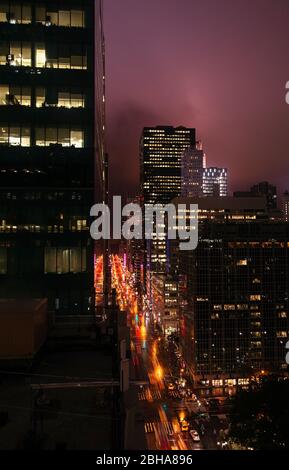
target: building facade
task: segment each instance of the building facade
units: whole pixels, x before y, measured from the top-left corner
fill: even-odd
[[[226,168],[207,167],[203,171],[203,196],[214,196],[216,197],[221,196],[228,196],[228,173]]]
[[[255,223],[203,224],[200,229],[200,237],[197,249],[181,257],[181,270],[187,277],[188,310],[184,316],[183,349],[187,364],[197,383],[214,386],[233,385],[243,384],[253,376],[270,372],[282,373],[288,369],[285,360],[286,351],[285,347],[289,334],[289,297],[288,293],[289,277],[289,225],[282,223],[259,222]]]
[[[94,268],[94,247],[89,232],[89,212],[96,199],[103,199],[105,166],[104,143],[104,48],[102,24],[102,2],[85,0],[59,1],[53,4],[49,0],[24,2],[12,1],[0,1],[0,24],[2,33],[0,43],[0,155],[1,160],[0,183],[0,297],[48,297],[50,309],[59,314],[87,314],[94,310],[93,272]]]
[[[186,149],[195,145],[195,129],[189,129],[181,127],[176,128],[168,126],[158,126],[150,128],[144,128],[141,139],[140,153],[141,191],[144,204],[156,204],[154,203],[166,204],[181,193],[181,164],[183,155]]]
[[[203,193],[203,170],[206,166],[205,162],[206,158],[203,150],[201,142],[197,142],[195,146],[188,149],[184,152],[182,159],[182,176],[181,191],[181,195],[185,197],[201,197]]]

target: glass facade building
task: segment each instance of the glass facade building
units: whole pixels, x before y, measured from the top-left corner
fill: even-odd
[[[102,23],[102,2],[85,0],[47,1],[1,1],[0,7],[0,116],[0,297],[48,297],[50,309],[59,314],[86,314],[92,311],[94,304],[93,274],[94,266],[94,245],[90,237],[90,209],[96,200],[103,200],[105,184],[104,127],[105,84],[104,79],[104,45]]]
[[[188,308],[184,318],[183,344],[186,360],[197,382],[201,383],[204,379],[214,385],[212,381],[234,379],[236,384],[239,379],[248,378],[263,371],[280,373],[287,370],[285,359],[286,350],[285,346],[289,336],[289,305],[288,294],[289,262],[289,239],[288,224],[263,222],[257,223],[211,223],[200,226],[200,237],[197,249],[181,257],[182,263],[181,270],[187,277],[187,290]]]

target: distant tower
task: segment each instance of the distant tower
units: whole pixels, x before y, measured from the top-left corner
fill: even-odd
[[[202,147],[202,143],[198,141],[195,146],[192,146],[185,151],[182,158],[182,183],[181,192],[182,196],[187,197],[202,197],[203,177],[203,170],[207,164],[205,162],[206,158]]]
[[[181,192],[181,161],[185,150],[192,146],[195,146],[195,129],[180,127],[176,128],[168,126],[144,127],[141,139],[140,152],[141,188],[141,193],[144,204],[158,203],[165,204],[169,203],[173,198],[179,196]]]
[[[289,192],[287,191],[286,191],[283,196],[282,206],[283,212],[284,221],[289,222]]]
[[[227,168],[222,168],[211,167],[203,169],[203,196],[227,196],[228,194]]]
[[[265,181],[266,182],[261,182],[251,187],[250,192],[255,195],[262,195],[266,197],[267,205],[267,207],[269,211],[273,209],[273,210],[277,208],[277,192],[276,187]]]

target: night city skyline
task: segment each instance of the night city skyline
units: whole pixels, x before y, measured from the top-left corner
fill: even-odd
[[[133,465],[186,465],[236,463],[260,465],[260,452],[289,450],[289,129],[289,0],[0,0],[0,458],[8,456],[10,467],[18,457],[23,467],[26,459],[14,450],[28,450],[28,466],[60,463],[59,451],[64,451],[64,465],[112,465],[123,468]],[[38,451],[57,451],[39,455]]]
[[[258,181],[269,181],[278,186],[279,196],[287,189],[289,169],[288,157],[289,139],[287,128],[289,109],[285,102],[285,85],[288,79],[288,30],[289,6],[286,0],[271,1],[255,0],[251,2],[202,0],[188,1],[167,0],[164,5],[163,0],[125,0],[121,2],[107,0],[104,5],[105,17],[107,88],[107,135],[111,166],[111,189],[114,194],[136,193],[138,186],[138,162],[139,140],[144,126],[166,125],[196,127],[197,139],[201,140],[212,166],[228,167],[230,192],[247,189]],[[117,178],[121,169],[122,179]]]

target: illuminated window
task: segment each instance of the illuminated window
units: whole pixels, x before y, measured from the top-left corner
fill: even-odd
[[[58,248],[50,247],[45,249],[45,265],[44,269],[46,274],[58,274],[77,273],[86,271],[86,248]]]
[[[17,3],[11,2],[5,1],[7,2],[0,1],[0,22],[9,22],[12,24],[27,24],[31,23],[31,6],[26,4]],[[10,2],[10,7],[9,5]]]
[[[247,259],[242,259],[237,261],[237,266],[247,266],[248,262]]]
[[[232,386],[235,386],[237,382],[236,379],[226,379],[225,381],[225,385],[230,386],[228,387]]]
[[[46,97],[45,96],[45,88],[39,87],[37,88],[36,89],[36,107],[40,107],[44,106]]]
[[[250,301],[260,301],[261,299],[261,295],[250,295]]]
[[[212,380],[212,386],[214,387],[218,387],[223,386],[223,380],[219,379],[214,379],[216,380]]]
[[[287,312],[283,311],[282,312],[278,312],[278,317],[281,318],[287,318]]]
[[[39,67],[55,68],[66,69],[86,69],[87,65],[86,50],[80,45],[62,45],[64,44],[54,45],[50,44],[46,45],[43,43],[36,43],[36,66]]]
[[[239,378],[238,381],[238,385],[249,385],[250,381],[250,379],[246,378]]]
[[[17,87],[5,85],[0,85],[0,105],[14,105],[31,106],[31,89],[28,87]]]
[[[84,27],[84,12],[80,10],[72,10],[71,13],[71,26],[74,27]]]
[[[214,305],[213,308],[215,310],[222,310],[222,305],[218,304],[216,305]]]
[[[45,45],[42,43],[36,43],[36,49],[35,47],[36,53],[35,51],[36,57],[36,67],[45,67],[46,65],[46,56]]]
[[[287,331],[277,331],[276,334],[277,337],[280,338],[287,338]]]
[[[3,275],[7,273],[7,248],[0,247],[0,275]]]
[[[7,58],[7,65],[16,66],[26,66],[30,67],[31,65],[31,43],[27,42],[22,42],[12,41],[10,45],[10,49],[9,54]]]
[[[84,147],[84,134],[83,130],[78,129],[58,128],[36,128],[35,134],[36,136],[36,146],[48,146],[57,144],[61,145],[65,147],[73,146],[77,148],[81,148]]]
[[[85,25],[84,12],[81,10],[59,10],[56,8],[47,7],[47,11],[45,6],[36,6],[36,22],[41,23],[48,27],[52,26],[71,27],[84,27]]]
[[[84,145],[84,135],[82,130],[72,130],[71,133],[71,145],[76,147],[79,148],[83,147]]]
[[[59,20],[58,24],[59,26],[63,26],[70,27],[71,24],[70,19],[70,11],[61,11],[60,9],[59,14]]]
[[[30,129],[28,128],[12,127],[14,126],[8,127],[7,126],[3,127],[1,125],[0,130],[0,144],[4,144],[14,146],[19,146],[26,147],[30,146]]]

